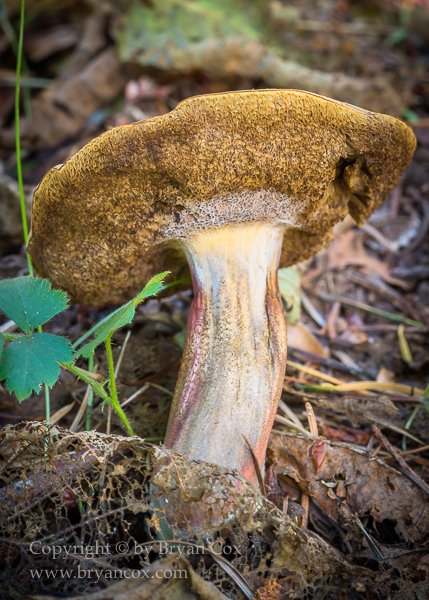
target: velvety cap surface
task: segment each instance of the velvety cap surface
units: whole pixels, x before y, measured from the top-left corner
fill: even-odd
[[[187,99],[169,113],[149,120],[113,129],[93,140],[63,165],[48,172],[35,192],[29,252],[38,273],[69,292],[74,301],[98,307],[122,303],[138,292],[152,275],[163,270],[171,270],[175,279],[188,274],[186,260],[177,242],[196,231],[231,224],[269,220],[287,225],[280,266],[287,266],[312,255],[332,237],[332,227],[350,212],[358,223],[363,223],[394,187],[411,159],[415,146],[415,138],[410,128],[401,121],[306,92],[291,90],[262,90],[200,96]]]

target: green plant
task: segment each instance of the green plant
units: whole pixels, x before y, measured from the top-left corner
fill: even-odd
[[[88,383],[97,394],[110,404],[120,417],[128,433],[133,436],[132,429],[119,403],[116,389],[111,342],[112,335],[118,329],[133,321],[136,306],[150,296],[154,295],[163,288],[163,281],[168,272],[164,272],[152,278],[136,297],[115,311],[94,328],[95,338],[75,352],[66,338],[42,332],[41,326],[68,307],[68,298],[65,292],[53,289],[47,280],[28,276],[0,281],[0,309],[24,332],[17,334],[0,333],[0,380],[5,380],[8,391],[15,394],[19,401],[26,399],[34,392],[38,393],[42,384],[52,387],[60,376],[60,367],[67,369]],[[104,388],[106,382],[98,383],[92,375],[74,364],[79,357],[92,358],[95,350],[101,343],[105,344],[108,359],[110,395]]]

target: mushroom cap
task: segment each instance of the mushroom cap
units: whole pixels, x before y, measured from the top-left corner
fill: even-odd
[[[412,130],[402,121],[307,92],[292,90],[256,90],[196,96],[183,101],[170,113],[130,125],[115,128],[94,139],[64,164],[49,171],[35,190],[29,251],[37,272],[68,292],[74,301],[99,308],[122,303],[133,297],[154,274],[169,269],[176,280],[189,274],[186,259],[179,242],[196,231],[243,222],[269,221],[286,224],[280,266],[287,266],[311,256],[332,238],[332,227],[349,213],[361,225],[390,193],[411,159],[416,143]]]

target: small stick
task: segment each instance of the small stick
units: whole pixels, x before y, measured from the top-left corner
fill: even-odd
[[[425,492],[429,496],[429,488],[428,484],[419,477],[409,466],[404,459],[393,447],[377,426],[374,423],[372,426],[372,430],[374,434],[382,443],[386,449],[396,460],[400,466],[403,473]]]
[[[87,408],[88,402],[92,388],[90,385],[88,385],[83,399],[79,409],[69,429],[71,431],[78,431],[82,418]],[[97,365],[93,369],[93,374],[96,374],[97,369]]]
[[[302,493],[301,501],[301,505],[305,512],[303,516],[302,514],[302,519],[301,528],[307,528],[308,523],[309,507],[310,496],[306,493]]]
[[[260,489],[261,493],[264,498],[266,498],[265,486],[259,464],[255,453],[249,441],[246,436],[242,434],[244,439],[248,446],[252,457]]]
[[[429,450],[429,445],[427,445],[413,449],[405,451],[399,453],[400,456],[407,456],[421,452]],[[394,457],[387,457],[383,459],[385,460],[389,460]]]
[[[117,378],[121,365],[125,351],[127,345],[132,332],[131,330],[128,330],[123,344],[121,350],[116,366],[115,371],[115,378]]]
[[[312,406],[310,402],[305,402],[305,407],[310,429],[310,433],[316,438],[318,437],[318,428],[315,415]]]
[[[283,498],[283,504],[282,509],[283,515],[287,515],[288,505],[288,503],[289,497],[287,496]]]

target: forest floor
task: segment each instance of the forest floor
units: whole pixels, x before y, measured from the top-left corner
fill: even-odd
[[[269,30],[257,27],[258,15],[251,13],[260,48],[282,47],[282,60],[292,60],[312,71],[309,88],[318,87],[318,72],[337,74],[329,85],[331,94],[340,76],[360,81],[359,102],[371,111],[390,107],[413,128],[418,144],[413,160],[392,194],[360,230],[348,219],[336,229],[335,240],[308,263],[302,276],[300,321],[289,328],[288,361],[281,401],[267,453],[266,482],[269,500],[303,530],[317,534],[351,565],[368,569],[376,575],[377,596],[362,588],[337,598],[422,598],[429,593],[429,503],[429,70],[429,36],[419,29],[419,20],[393,3],[331,1],[297,2],[290,8],[280,2],[255,3],[270,21],[274,37],[268,42]],[[217,45],[212,46],[207,68],[194,62],[192,43],[187,39],[189,65],[168,67],[161,52],[148,58],[146,41],[135,36],[127,2],[119,9],[109,3],[75,2],[50,3],[42,10],[29,1],[24,47],[28,70],[23,76],[32,86],[22,102],[22,136],[24,179],[29,215],[33,189],[50,168],[65,161],[95,136],[110,128],[165,113],[189,96],[230,90],[273,87],[257,69],[213,68]],[[149,300],[138,307],[133,323],[114,334],[114,360],[119,363],[118,392],[136,436],[162,443],[178,371],[192,289]],[[4,16],[0,44],[0,280],[28,274],[21,230],[14,147],[14,53]],[[69,372],[63,372],[50,394],[51,423],[77,433],[85,431],[89,390]],[[47,324],[44,330],[75,341],[110,312],[73,304]],[[0,428],[45,420],[45,400],[43,392],[20,403],[0,385]],[[254,576],[246,581],[263,599],[289,598],[292,592],[279,574],[276,585]],[[310,457],[315,437],[310,435],[305,402],[311,403],[324,460],[319,468]],[[94,398],[89,429],[106,432],[106,410],[102,411],[100,399]],[[232,576],[236,587],[214,582],[228,598],[245,594]],[[95,369],[107,377],[106,356],[100,349],[95,355]],[[8,21],[16,31],[17,9],[11,1]],[[111,434],[125,435],[118,420],[112,415]],[[174,19],[168,13],[157,16],[167,28]],[[227,44],[229,32],[221,30],[218,37]],[[0,331],[9,319],[0,313]],[[162,44],[151,31],[150,43]],[[91,91],[96,71],[97,93]],[[425,6],[416,6],[428,20]],[[207,579],[214,581],[206,564]]]

